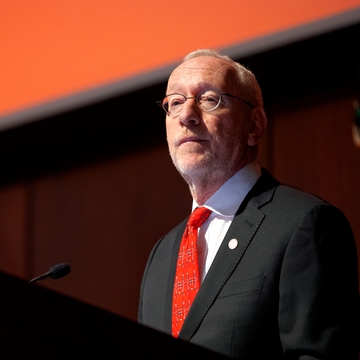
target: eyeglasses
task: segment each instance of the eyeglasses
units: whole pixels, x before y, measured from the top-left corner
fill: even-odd
[[[199,92],[196,96],[187,97],[181,94],[175,94],[177,93],[167,95],[162,101],[155,102],[164,109],[167,114],[173,116],[179,114],[185,102],[189,99],[194,99],[202,111],[209,112],[215,110],[220,104],[222,100],[222,96],[226,96],[238,99],[243,102],[252,109],[255,107],[252,104],[241,98],[227,93],[220,93],[219,91],[211,89],[212,90],[207,89]]]

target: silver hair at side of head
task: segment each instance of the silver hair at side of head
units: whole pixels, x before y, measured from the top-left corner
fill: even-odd
[[[261,90],[257,80],[254,74],[240,63],[236,62],[228,56],[222,54],[215,50],[211,49],[200,49],[192,52],[186,55],[183,61],[186,61],[194,58],[199,57],[205,56],[218,58],[223,60],[231,64],[236,71],[237,75],[237,81],[243,97],[248,101],[255,106],[263,106],[263,99]]]

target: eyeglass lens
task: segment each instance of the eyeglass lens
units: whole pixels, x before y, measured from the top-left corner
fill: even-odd
[[[218,91],[214,90],[205,90],[200,92],[194,97],[187,97],[183,95],[179,94],[171,94],[166,97],[163,101],[163,107],[166,112],[172,115],[178,114],[181,110],[184,104],[188,99],[192,99],[194,98],[198,105],[202,110],[209,111],[215,110],[219,105],[221,101],[221,95]]]

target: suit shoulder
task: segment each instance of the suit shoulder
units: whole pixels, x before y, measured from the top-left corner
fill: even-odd
[[[264,213],[272,212],[279,216],[290,217],[288,216],[294,217],[301,216],[311,210],[318,211],[321,209],[337,213],[340,210],[328,202],[321,198],[313,194],[303,191],[291,186],[280,184],[272,189],[268,195],[266,196],[261,195],[262,200],[257,202]],[[264,198],[266,201],[261,202]]]
[[[282,184],[280,184],[277,188],[275,192],[275,197],[290,199],[293,201],[297,201],[297,202],[311,205],[320,204],[329,204],[327,201],[318,196],[314,194],[309,193],[294,187],[288,185]]]
[[[263,175],[251,191],[250,196],[260,208],[268,204],[276,205],[277,204],[283,208],[292,207],[308,208],[318,204],[329,204],[328,202],[318,196],[286,184],[281,183],[273,177],[267,171],[263,169]]]
[[[337,207],[318,196],[298,189],[292,186],[280,184],[275,190],[273,195],[272,204],[277,210],[275,210],[276,212],[289,215],[297,214],[301,216],[306,214],[317,217],[320,216],[330,219],[334,219],[343,223],[349,223],[344,213]]]

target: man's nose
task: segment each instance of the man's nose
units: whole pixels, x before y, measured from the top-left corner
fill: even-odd
[[[201,120],[201,110],[198,105],[195,99],[196,98],[188,98],[184,103],[181,110],[179,114],[179,121],[185,125],[191,125],[189,124],[195,125],[199,124]]]

